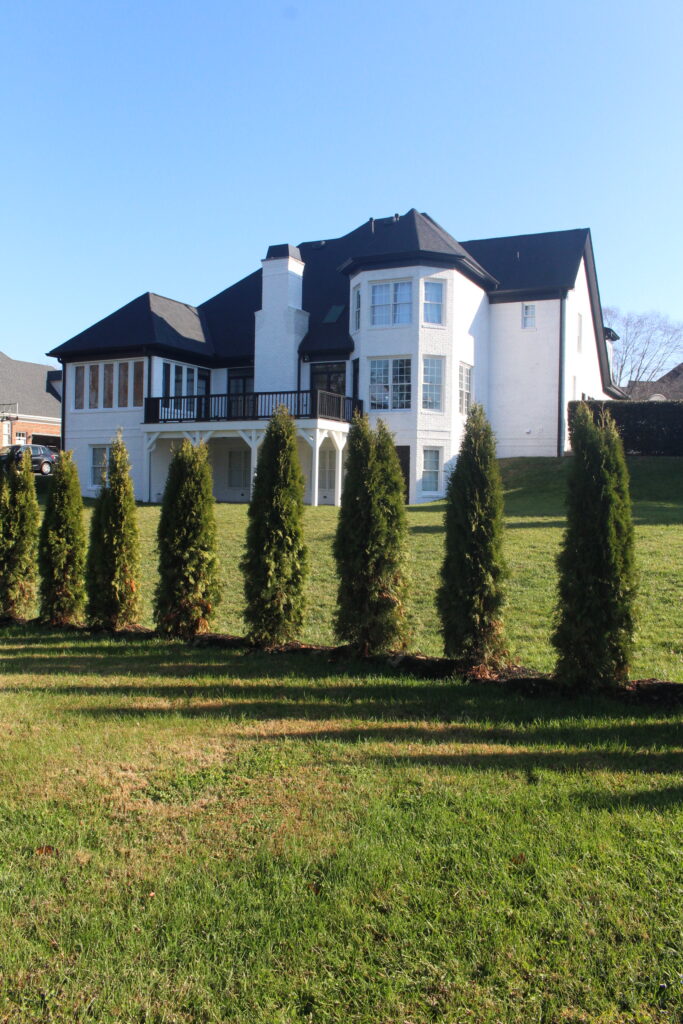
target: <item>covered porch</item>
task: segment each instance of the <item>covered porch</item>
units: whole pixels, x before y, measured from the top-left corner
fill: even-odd
[[[188,438],[194,445],[204,441],[207,445],[213,474],[214,494],[216,501],[242,503],[250,501],[252,482],[255,474],[259,448],[269,424],[262,420],[219,423],[196,422],[144,424],[144,495],[149,502],[161,502],[173,446]],[[297,450],[306,481],[304,501],[310,505],[339,505],[341,501],[344,456],[349,424],[334,420],[314,419],[296,421]]]

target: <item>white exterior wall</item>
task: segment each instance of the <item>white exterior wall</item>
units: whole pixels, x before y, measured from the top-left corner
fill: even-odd
[[[536,328],[522,328],[522,303],[518,301],[490,305],[489,395],[486,410],[496,437],[498,457],[535,456],[552,456],[557,454],[560,299],[534,301],[536,312]]]
[[[570,450],[570,444],[567,426],[567,406],[570,401],[579,400],[583,397],[609,401],[611,397],[603,392],[602,378],[598,358],[597,340],[594,327],[584,260],[582,260],[578,272],[575,287],[568,293],[565,309],[565,349],[563,406],[564,412],[563,435],[563,450]],[[581,318],[581,344],[579,352],[578,333],[579,314]]]
[[[433,500],[444,493],[447,477],[459,450],[464,422],[458,411],[459,394],[458,390],[459,368],[461,361],[473,367],[473,398],[485,402],[488,396],[487,380],[488,352],[488,300],[483,290],[456,271],[425,266],[359,272],[350,279],[351,327],[355,345],[353,356],[359,359],[359,395],[372,423],[382,418],[393,435],[397,446],[408,446],[410,450],[410,478],[409,499],[411,503]],[[374,358],[409,358],[411,362],[412,388],[411,408],[403,410],[371,410],[370,405],[370,361]],[[370,308],[372,283],[410,281],[412,288],[412,317],[410,325],[372,326]],[[423,357],[443,358],[443,398],[441,411],[422,409],[422,387]],[[444,282],[443,324],[423,324],[424,282],[429,280]],[[424,448],[437,449],[440,454],[439,490],[426,492],[422,487]],[[361,325],[358,331],[353,330],[353,296],[356,286],[361,288]]]
[[[117,398],[118,365],[123,362],[129,362],[129,402],[132,402],[132,362],[142,360],[144,368],[143,397],[147,394],[148,359],[132,358],[123,360],[103,359],[64,365],[66,380],[65,434],[64,447],[73,450],[81,484],[82,493],[87,496],[95,496],[100,486],[92,481],[92,448],[110,445],[120,430],[128,450],[136,498],[143,499],[144,469],[144,448],[142,426],[144,415],[144,406],[106,409],[102,407],[102,366],[106,363],[114,363],[114,402]],[[100,365],[99,409],[88,409],[88,385],[89,369],[91,365]],[[75,409],[75,365],[85,366],[85,378],[84,409]]]
[[[308,314],[301,309],[304,263],[292,257],[262,260],[262,307],[255,315],[254,390],[258,392],[292,391],[297,389],[298,347],[308,328]]]

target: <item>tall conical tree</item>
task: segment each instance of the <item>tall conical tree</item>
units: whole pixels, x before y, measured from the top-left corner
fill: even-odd
[[[187,439],[173,453],[167,476],[158,528],[159,578],[155,595],[155,619],[158,630],[167,635],[188,639],[207,629],[220,598],[216,544],[215,506],[211,469],[205,442],[195,447]]]
[[[445,521],[445,556],[441,571],[441,584],[437,594],[437,603],[446,655],[461,660],[471,667],[482,665],[495,666],[503,656],[505,646],[502,622],[507,570],[502,551],[504,526],[502,485],[497,462],[494,436],[481,405],[474,404],[470,410],[458,459],[447,486]]]
[[[334,550],[339,582],[335,629],[338,639],[351,644],[363,653],[374,653],[404,646],[406,629],[405,610],[406,584],[406,529],[403,478],[392,436],[381,420],[375,433],[371,430],[367,417],[355,415],[347,442],[346,474]]]
[[[260,448],[249,510],[245,553],[241,563],[246,603],[244,614],[249,636],[254,642],[265,645],[285,643],[296,638],[302,626],[305,606],[304,587],[308,569],[308,558],[303,536],[303,500],[305,483],[298,457],[294,422],[286,408],[280,407],[272,417]]]
[[[80,621],[84,612],[85,594],[84,570],[85,566],[85,533],[83,523],[83,504],[77,468],[69,450],[62,453],[54,472],[48,493],[39,539],[40,597],[40,614],[42,619],[52,625],[60,626]]]
[[[37,557],[39,512],[29,452],[24,452],[21,462],[18,466],[11,464],[0,494],[2,510],[2,537],[0,541],[0,617],[19,619],[27,618],[33,612],[37,586]]]
[[[92,625],[113,629],[121,629],[136,622],[139,612],[139,575],[140,569],[139,536],[136,507],[127,450],[122,438],[119,434],[111,447],[107,467],[107,473],[95,503],[91,522],[90,539],[86,568],[87,616]]]
[[[634,626],[635,577],[631,507],[626,466],[621,441],[612,420],[607,416],[596,424],[586,404],[576,409],[572,427],[573,458],[568,480],[567,505],[567,523],[558,560],[559,577],[556,622],[552,642],[558,654],[555,677],[564,688],[575,691],[619,685],[627,681]]]

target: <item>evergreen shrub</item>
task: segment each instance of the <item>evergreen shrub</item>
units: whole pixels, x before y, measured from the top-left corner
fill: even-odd
[[[375,432],[371,430],[367,417],[355,414],[347,439],[346,473],[334,549],[337,573],[339,580],[335,626],[336,638],[353,646],[362,653],[369,654],[405,647],[406,638],[406,531],[404,481],[392,436],[381,420]]]
[[[126,445],[119,434],[111,446],[106,474],[95,502],[91,521],[90,540],[86,566],[87,618],[92,625],[117,631],[135,623],[139,613],[139,583],[140,563],[137,513]]]
[[[496,457],[495,439],[482,407],[476,404],[470,410],[458,459],[447,485],[445,518],[445,555],[441,570],[441,583],[437,593],[437,604],[446,655],[461,661],[470,668],[477,666],[496,667],[505,654],[502,614],[505,601],[505,583],[508,573],[502,551],[504,530],[502,485]]]
[[[558,655],[555,673],[557,681],[566,689],[574,691],[615,686],[627,682],[633,638],[636,586],[633,529],[628,476],[622,444],[614,423],[606,413],[597,424],[588,407],[582,404],[576,409],[571,426],[573,458],[568,480],[567,523],[558,559],[559,578],[555,628],[551,639]]]
[[[172,454],[163,497],[158,530],[159,576],[155,594],[154,610],[157,629],[163,634],[188,639],[207,630],[220,598],[216,544],[215,504],[211,471],[206,443],[195,447],[186,439]]]
[[[25,451],[19,465],[12,463],[6,471],[0,470],[2,481],[0,485],[0,618],[9,618],[19,620],[29,617],[33,610],[36,596],[38,565],[38,531],[39,513],[30,454]]]
[[[40,598],[40,617],[51,625],[60,626],[76,623],[82,619],[85,600],[85,582],[84,578],[86,545],[83,521],[83,504],[77,468],[69,450],[62,453],[50,481],[39,539]]]
[[[294,421],[285,407],[279,407],[271,419],[260,447],[249,510],[245,553],[241,563],[246,603],[244,615],[249,637],[253,642],[264,645],[281,644],[295,639],[302,627],[305,604],[304,587],[308,569],[308,557],[303,535],[303,500],[305,483],[298,457]]]

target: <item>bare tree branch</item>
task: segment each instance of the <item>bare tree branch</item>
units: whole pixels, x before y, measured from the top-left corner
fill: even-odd
[[[655,312],[643,313],[623,312],[613,307],[604,307],[603,318],[606,325],[613,328],[620,338],[613,344],[612,379],[620,386],[626,386],[633,381],[655,381],[683,357],[683,323],[672,321],[662,314]]]

